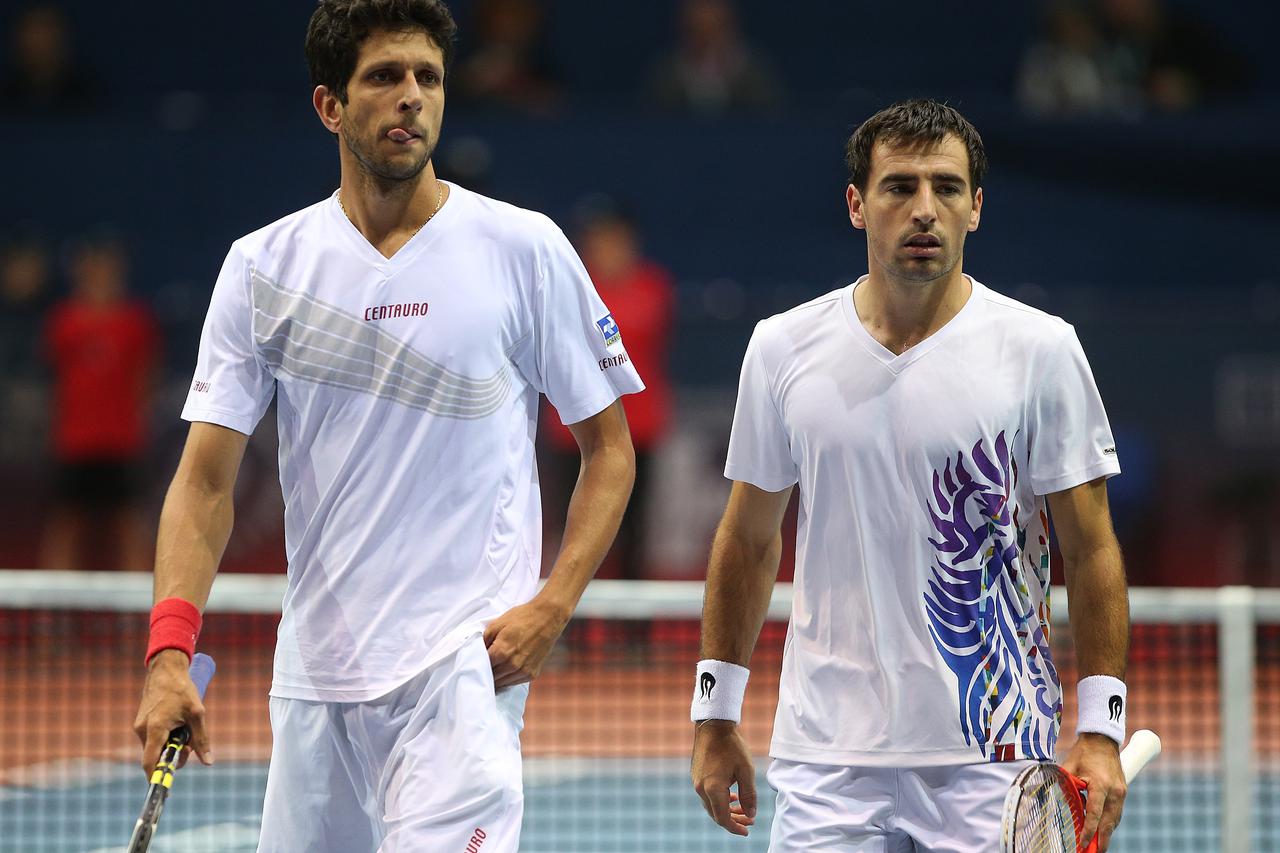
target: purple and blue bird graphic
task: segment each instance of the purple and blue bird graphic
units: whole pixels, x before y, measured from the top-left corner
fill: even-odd
[[[976,746],[989,761],[1053,758],[1061,712],[1061,692],[1049,645],[1047,518],[1036,508],[1026,524],[1015,494],[1019,472],[1002,430],[989,450],[980,439],[967,455],[962,451],[933,474],[929,511],[936,538],[929,539],[936,553],[924,599],[930,633],[939,652],[957,678],[961,729],[967,744]],[[1031,551],[1026,548],[1030,534],[1035,534]]]

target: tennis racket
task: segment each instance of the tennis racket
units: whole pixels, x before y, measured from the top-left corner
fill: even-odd
[[[147,853],[149,848],[176,772],[178,756],[191,738],[189,726],[183,725],[171,731],[153,773],[145,802],[129,843],[126,853]],[[216,670],[215,661],[207,655],[198,653],[193,656],[189,672],[199,694],[203,698],[209,683]]]
[[[1097,853],[1097,834],[1087,847],[1080,842],[1084,827],[1087,784],[1054,763],[1039,763],[1019,773],[1005,800],[1001,828],[1001,853]],[[1131,782],[1146,765],[1161,752],[1160,738],[1149,730],[1140,730],[1134,734],[1120,756],[1126,783]]]

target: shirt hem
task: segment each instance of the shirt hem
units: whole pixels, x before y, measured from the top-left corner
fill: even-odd
[[[275,671],[269,695],[274,698],[320,702],[366,702],[385,696],[450,656],[472,639],[483,635],[484,623],[472,622],[463,625],[441,638],[411,670],[399,673],[393,679],[373,685],[356,689],[325,687],[288,681],[285,674]]]
[[[778,492],[795,485],[799,480],[789,475],[760,475],[752,471],[744,470],[741,466],[729,464],[725,466],[724,476],[729,480],[748,483],[768,492]]]
[[[225,427],[250,437],[256,425],[256,420],[239,414],[215,409],[188,406],[184,408],[181,414],[182,419],[191,422],[206,422]]]
[[[786,761],[836,766],[880,767],[906,768],[979,764],[992,763],[989,755],[985,756],[974,748],[933,750],[891,751],[876,751],[829,749],[780,741],[775,738],[771,744],[769,756]],[[1011,760],[1022,761],[1036,761],[1041,760],[1016,754]]]
[[[1099,461],[1085,468],[1072,472],[1041,482],[1033,482],[1033,491],[1039,496],[1051,494],[1069,489],[1096,479],[1102,476],[1109,477],[1117,475],[1121,472],[1119,461],[1113,458]]]
[[[587,402],[580,403],[562,410],[559,406],[555,407],[562,423],[566,426],[580,422],[601,412],[623,396],[627,394],[638,393],[646,389],[642,381],[637,383],[639,387],[629,388],[613,388],[610,393],[591,398]]]

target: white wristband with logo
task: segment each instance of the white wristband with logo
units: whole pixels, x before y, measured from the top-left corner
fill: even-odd
[[[747,668],[728,662],[708,659],[699,661],[691,710],[691,721],[696,722],[707,720],[723,720],[739,723],[741,719],[741,710],[749,674]]]
[[[1112,676],[1094,675],[1080,680],[1077,685],[1078,715],[1077,733],[1098,733],[1107,736],[1123,747],[1126,732],[1127,690],[1124,682]]]

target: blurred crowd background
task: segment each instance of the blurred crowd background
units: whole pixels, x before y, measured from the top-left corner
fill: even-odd
[[[641,462],[637,496],[605,576],[697,578],[728,487],[721,474],[739,364],[754,322],[851,281],[866,270],[865,242],[846,220],[843,144],[856,124],[893,100],[919,95],[949,100],[978,125],[992,162],[981,229],[969,238],[965,270],[995,289],[1064,317],[1078,328],[1110,414],[1125,474],[1111,482],[1111,502],[1135,585],[1280,584],[1280,65],[1273,53],[1278,14],[1268,5],[1168,0],[884,4],[851,0],[783,4],[761,0],[459,0],[451,4],[462,28],[457,62],[449,74],[439,174],[478,191],[550,214],[576,243],[651,391],[626,403]],[[149,569],[156,517],[187,428],[179,419],[210,290],[232,240],[331,193],[338,180],[335,145],[313,114],[302,40],[312,1],[193,3],[5,2],[0,10],[0,567]],[[238,486],[237,526],[223,570],[280,571],[284,564],[272,414],[250,444]],[[570,437],[548,414],[541,439],[548,549],[554,549],[577,462]]]

